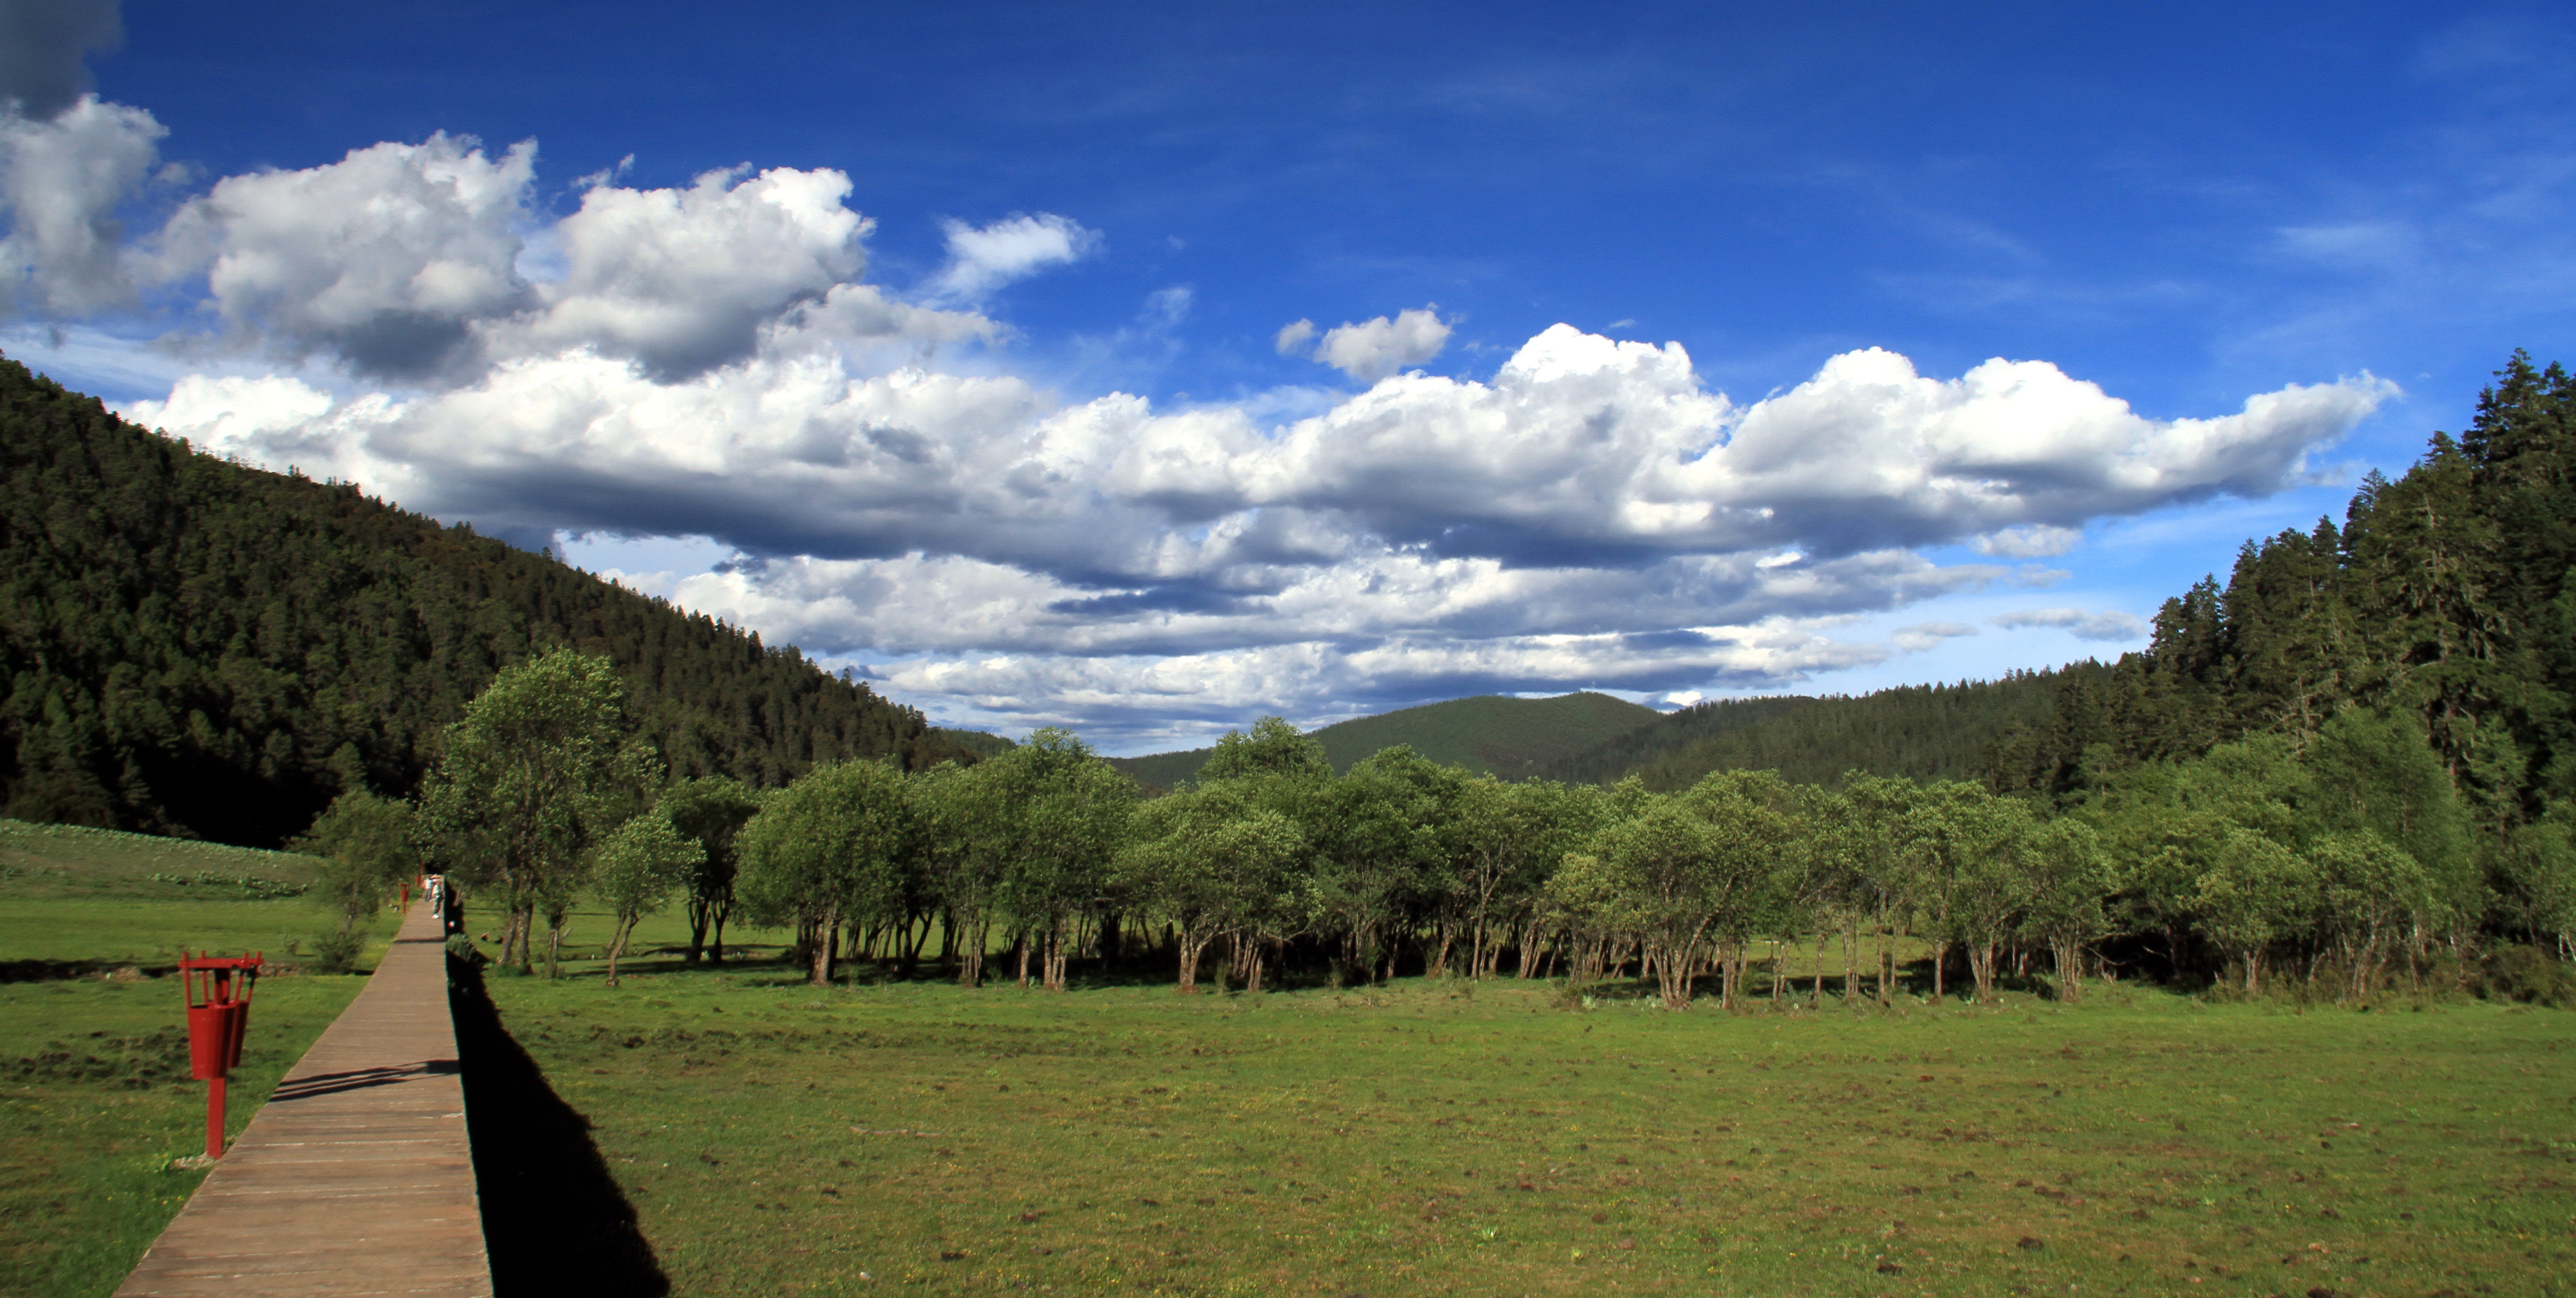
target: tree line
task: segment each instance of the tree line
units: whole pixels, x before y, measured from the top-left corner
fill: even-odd
[[[2411,714],[2347,708],[2300,745],[2275,734],[2243,738],[2186,761],[2141,765],[2063,810],[1970,781],[1919,782],[1852,772],[1837,786],[1790,783],[1772,771],[1716,771],[1685,789],[1500,781],[1391,747],[1335,776],[1318,743],[1277,717],[1224,737],[1193,783],[1151,799],[1068,732],[1049,730],[987,761],[906,773],[887,761],[830,762],[767,792],[716,776],[672,780],[624,718],[621,679],[606,661],[562,650],[505,672],[456,725],[417,805],[348,794],[316,824],[311,848],[350,862],[379,851],[389,877],[429,860],[498,914],[503,962],[553,969],[565,914],[588,894],[611,911],[610,979],[640,918],[678,901],[690,912],[689,959],[720,958],[728,918],[793,929],[795,957],[818,985],[846,958],[1062,990],[1077,959],[1109,967],[1164,960],[1182,992],[1211,979],[1257,991],[1287,975],[1360,983],[1410,974],[1646,982],[1668,1008],[1714,999],[1892,1004],[1901,994],[1992,1000],[2014,978],[2077,1002],[2089,983],[2133,977],[2364,1000],[2393,985],[2470,987],[2498,942],[2528,937],[2566,957],[2576,936],[2576,820],[2559,804],[2487,851],[2429,736]],[[1801,986],[1785,972],[1811,942],[1813,971]]]

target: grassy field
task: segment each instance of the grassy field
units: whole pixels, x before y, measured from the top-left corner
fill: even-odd
[[[1899,1012],[1663,1013],[1612,999],[1568,1010],[1543,986],[1409,982],[1388,990],[1174,998],[1166,987],[1101,987],[1063,995],[908,983],[813,990],[775,969],[683,970],[650,963],[619,992],[595,978],[489,980],[502,1020],[587,1133],[675,1293],[837,1295],[893,1283],[929,1292],[1947,1294],[2563,1294],[2576,1270],[2576,1015],[2472,1003],[2368,1013],[2224,1005],[2113,987],[2079,1010],[2017,1000],[1999,1012],[1909,1004]]]
[[[1582,1009],[1545,984],[1408,981],[1391,988],[1178,998],[1165,985],[1080,987],[1066,995],[873,980],[818,991],[769,963],[693,969],[647,954],[621,991],[602,987],[595,955],[605,917],[577,912],[567,933],[568,979],[487,978],[496,1030],[468,1036],[469,1075],[521,1072],[521,1104],[476,1110],[487,1203],[521,1203],[567,1269],[594,1257],[564,1237],[594,1226],[637,1234],[651,1259],[559,1292],[838,1295],[897,1285],[916,1292],[1925,1294],[2569,1294],[2576,1252],[2576,1014],[2479,1003],[2300,1012],[2101,985],[2079,1010],[2016,997],[2000,1012],[1906,1001],[1896,1010],[1664,1014],[1609,995]],[[0,1294],[104,1294],[196,1183],[169,1161],[192,1150],[203,1094],[185,1075],[170,983],[89,978],[0,984],[0,1037],[11,1044],[0,1174]],[[147,845],[82,842],[99,882],[85,890],[63,854],[0,878],[0,960],[91,915],[97,935],[48,960],[146,959],[206,931],[310,933],[321,919],[298,901],[155,895]],[[356,979],[304,976],[266,985],[238,1095],[259,1097],[355,990]],[[640,936],[666,953],[686,935],[665,915]],[[528,1124],[494,1131],[493,1114],[525,1111]]]
[[[258,948],[282,958],[336,921],[304,899],[274,895],[301,886],[311,870],[304,858],[138,836],[0,822],[0,965],[13,979],[0,983],[0,1295],[59,1296],[109,1294],[204,1175],[172,1160],[203,1151],[204,1084],[189,1080],[181,992],[175,979],[147,975],[172,964],[181,946],[229,954]],[[231,1079],[231,1129],[238,1132],[285,1071],[358,990],[362,977],[299,974],[264,979],[257,990],[243,1064]],[[389,914],[372,931],[380,944],[393,930]]]

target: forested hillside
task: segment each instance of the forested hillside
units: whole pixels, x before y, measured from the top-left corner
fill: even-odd
[[[1695,705],[1541,768],[1543,778],[1585,783],[1608,783],[1634,773],[1652,790],[1685,789],[1714,770],[1776,770],[1793,783],[1839,785],[1848,771],[1925,780],[1972,778],[1984,772],[1995,740],[2010,729],[2045,720],[2060,683],[2074,675],[2105,670],[2086,662],[2062,670],[2011,673],[1999,681],[1900,687],[1861,696],[1791,696],[1723,700]]]
[[[796,652],[532,554],[366,497],[354,487],[243,468],[121,421],[101,405],[0,358],[0,666],[9,681],[0,723],[0,815],[273,846],[300,831],[338,792],[361,785],[407,795],[432,761],[439,731],[505,666],[545,646],[566,645],[609,656],[627,678],[642,727],[675,775],[728,774],[756,786],[783,783],[823,758],[896,754],[919,766],[960,745],[930,735],[920,715],[819,670]]]
[[[2333,714],[2354,706],[2408,715],[2420,722],[2472,816],[2490,832],[2524,822],[2576,790],[2576,549],[2576,383],[2557,363],[2540,371],[2519,351],[2481,396],[2471,428],[2458,439],[2439,433],[2402,479],[2370,474],[2337,525],[2331,520],[2244,545],[2226,586],[2208,579],[2162,607],[2150,647],[2104,671],[2068,673],[2048,716],[2002,735],[1987,774],[1997,789],[2033,792],[2061,805],[2084,800],[2120,771],[2163,759],[2192,758],[2240,737],[2273,733],[2303,746]]]
[[[1584,691],[1539,700],[1492,695],[1445,701],[1336,723],[1313,732],[1334,770],[1343,771],[1383,749],[1405,744],[1436,763],[1457,765],[1477,773],[1519,778],[1535,773],[1549,763],[1659,721],[1663,713],[1597,692]],[[1201,749],[1111,761],[1124,772],[1150,786],[1167,788],[1193,777],[1215,750]]]

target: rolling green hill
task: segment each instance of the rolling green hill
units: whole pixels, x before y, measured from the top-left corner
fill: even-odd
[[[2012,673],[1997,681],[1898,687],[1862,696],[1792,696],[1722,700],[1693,706],[1540,767],[1533,775],[1570,782],[1607,783],[1632,773],[1657,790],[1683,789],[1714,770],[1775,769],[1791,782],[1834,784],[1849,770],[1922,779],[1969,779],[1984,775],[1996,740],[2011,729],[2045,721],[2062,682],[2074,674],[2106,671],[2089,662],[2058,670]]]
[[[1385,748],[1407,743],[1431,761],[1514,779],[1533,774],[1546,765],[1657,721],[1663,714],[1644,706],[1589,691],[1541,699],[1480,696],[1414,707],[1338,723],[1313,732],[1337,773]],[[1194,776],[1213,749],[1201,749],[1111,760],[1119,768],[1147,785],[1166,788]]]

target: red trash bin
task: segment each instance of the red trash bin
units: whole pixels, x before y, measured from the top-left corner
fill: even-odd
[[[240,957],[187,956],[183,951],[179,964],[187,1009],[192,1077],[209,1083],[207,1158],[221,1158],[224,1146],[225,1091],[228,1071],[239,1064],[245,1039],[250,1000],[264,958],[258,953]]]

